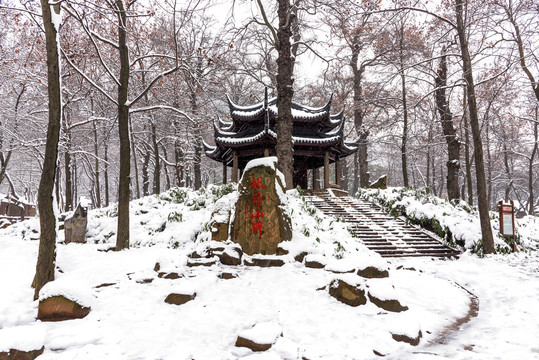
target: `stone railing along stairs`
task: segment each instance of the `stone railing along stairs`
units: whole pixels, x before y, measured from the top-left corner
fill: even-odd
[[[314,190],[311,195],[305,197],[316,207],[325,214],[339,218],[346,223],[351,234],[365,244],[367,248],[378,253],[383,257],[405,257],[420,256],[443,257],[458,257],[459,251],[444,245],[433,235],[418,227],[407,224],[405,220],[393,217],[382,211],[380,207],[365,201],[347,196],[336,196],[332,190]]]

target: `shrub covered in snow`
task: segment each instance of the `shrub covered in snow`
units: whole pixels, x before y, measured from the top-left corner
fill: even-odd
[[[370,189],[360,189],[356,195],[356,197],[378,204],[395,217],[402,216],[408,221],[435,233],[452,246],[459,246],[464,249],[481,255],[483,251],[480,225],[477,207],[472,207],[464,201],[449,201],[430,194],[424,189],[392,187],[386,190]],[[516,241],[521,250],[531,250],[539,248],[539,236],[526,230],[528,228],[534,228],[539,222],[539,217],[527,216],[522,219],[515,219],[517,236]],[[499,223],[497,213],[491,211],[491,221],[497,253],[511,253],[511,244],[499,232]]]

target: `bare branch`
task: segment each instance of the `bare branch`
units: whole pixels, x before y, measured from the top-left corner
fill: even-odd
[[[92,80],[81,70],[73,63],[65,53],[63,49],[62,50],[61,48],[62,54],[66,60],[74,70],[93,86],[94,88],[104,95],[104,96],[115,104],[118,105],[118,101],[113,98],[103,89]]]
[[[173,68],[163,72],[156,76],[140,94],[132,101],[128,103],[126,103],[126,106],[130,107],[140,100],[151,88],[156,82],[164,76],[166,76],[178,70],[180,66],[177,66]]]

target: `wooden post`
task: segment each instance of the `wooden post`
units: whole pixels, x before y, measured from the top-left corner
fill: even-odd
[[[264,152],[264,157],[269,157],[269,150],[267,147]]]
[[[222,172],[223,176],[222,176],[223,178],[223,184],[227,184],[227,166],[226,162],[223,162],[223,174]]]
[[[317,189],[321,188],[319,186],[318,180],[319,182],[319,173],[318,168],[313,168],[312,173],[313,171],[313,189]]]
[[[341,184],[341,172],[340,161],[338,157],[338,155],[335,160],[335,182],[337,186],[340,186]]]
[[[233,153],[233,165],[232,178],[232,182],[238,183],[238,160],[237,153],[235,150]]]
[[[329,169],[329,152],[327,151],[325,151],[324,156],[324,189],[326,189],[330,188]]]

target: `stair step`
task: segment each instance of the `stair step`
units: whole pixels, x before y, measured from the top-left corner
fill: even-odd
[[[460,253],[456,250],[446,246],[427,233],[409,224],[400,218],[391,217],[378,206],[349,196],[337,197],[324,190],[317,190],[312,192],[313,196],[306,196],[314,206],[327,215],[335,217],[349,224],[348,228],[353,237],[364,243],[367,247],[385,257],[415,257],[419,256],[448,257],[458,256]]]

